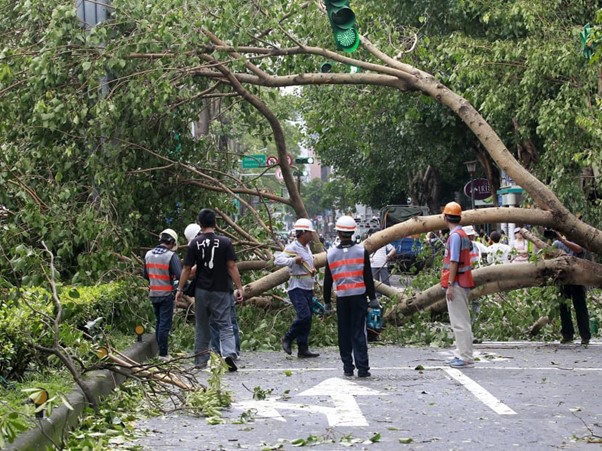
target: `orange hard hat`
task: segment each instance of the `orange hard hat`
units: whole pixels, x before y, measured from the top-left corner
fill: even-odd
[[[461,216],[462,210],[461,206],[458,203],[454,202],[450,202],[445,205],[443,212],[446,215],[457,216]]]

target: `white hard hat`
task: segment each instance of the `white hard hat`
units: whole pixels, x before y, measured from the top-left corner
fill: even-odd
[[[349,232],[351,233],[355,231],[357,227],[356,221],[351,217],[349,216],[342,216],[336,221],[335,230],[342,232]]]
[[[175,249],[179,248],[178,247],[178,235],[175,230],[171,229],[164,229],[159,236],[160,241],[166,240],[164,241],[173,241],[174,246],[175,244]]]
[[[305,218],[299,218],[295,223],[293,227],[294,231],[306,231],[315,232],[315,230],[312,223],[309,219]]]
[[[195,223],[190,223],[185,229],[184,234],[188,243],[190,243],[198,234],[201,229],[199,225]]]
[[[467,226],[462,227],[463,231],[467,234],[465,235],[476,235],[476,233],[473,227],[474,226],[469,225]]]

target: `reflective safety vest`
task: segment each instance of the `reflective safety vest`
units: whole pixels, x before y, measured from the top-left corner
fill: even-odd
[[[471,246],[470,255],[470,262],[472,267],[475,268],[479,266],[481,259],[481,255],[476,245],[472,244]]]
[[[328,265],[333,279],[333,284],[337,297],[345,297],[364,294],[366,293],[366,285],[364,279],[365,255],[365,249],[360,245],[355,245],[343,248],[335,247],[329,250],[327,256]]]
[[[161,246],[158,247],[147,252],[145,259],[145,264],[146,272],[148,276],[150,284],[149,290],[150,288],[149,297],[168,296],[174,289],[172,280],[169,269],[171,259],[174,254],[175,253]]]
[[[459,285],[464,288],[472,288],[475,286],[472,274],[471,256],[472,244],[471,240],[467,237],[466,233],[461,229],[451,232],[446,244],[443,262],[443,268],[440,282],[442,287],[447,288],[449,283],[450,263],[450,259],[451,253],[449,248],[451,240],[451,233],[456,233],[460,235],[461,239],[461,244],[460,259],[456,276],[456,280],[451,282],[458,282]]]

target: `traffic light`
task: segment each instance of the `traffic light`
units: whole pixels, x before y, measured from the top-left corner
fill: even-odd
[[[323,0],[327,10],[327,14],[332,28],[335,41],[337,48],[346,52],[350,53],[354,51],[358,48],[360,41],[359,34],[356,25],[356,21],[355,14],[349,6],[349,0]]]
[[[314,162],[314,158],[310,157],[297,157],[299,158],[295,158],[295,163],[298,164],[311,164]]]
[[[331,61],[324,61],[320,66],[320,72],[323,73],[328,73],[332,71],[333,65],[334,63]]]

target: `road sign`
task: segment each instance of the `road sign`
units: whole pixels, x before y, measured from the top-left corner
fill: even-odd
[[[491,189],[488,180],[483,178],[479,178],[471,181],[466,184],[464,188],[464,193],[467,197],[471,198],[471,190],[474,189],[474,196],[475,200],[482,200],[486,199],[491,196]]]
[[[282,171],[279,167],[275,172],[275,176],[277,180],[283,180],[283,176]]]
[[[287,153],[287,158],[289,166],[291,166],[293,163],[293,158],[291,154],[289,153]]]
[[[250,169],[264,167],[266,166],[266,154],[256,154],[252,155],[243,156],[242,161],[242,169]]]
[[[269,166],[274,166],[278,164],[278,158],[275,156],[270,155],[266,160],[266,165]]]

